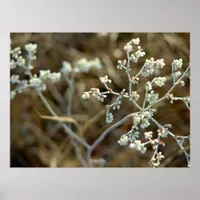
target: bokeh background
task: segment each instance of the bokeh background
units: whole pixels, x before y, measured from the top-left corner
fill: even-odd
[[[166,66],[157,73],[158,76],[166,76],[168,79],[166,86],[157,90],[162,97],[172,85],[171,74],[171,62],[175,59],[182,58],[184,62],[183,71],[188,66],[190,57],[190,33],[11,33],[12,47],[20,47],[24,50],[24,45],[31,42],[38,44],[37,56],[37,60],[33,62],[34,68],[33,73],[38,74],[39,70],[44,69],[49,69],[56,72],[60,70],[62,61],[67,61],[73,64],[79,59],[84,57],[90,59],[97,57],[101,60],[103,67],[100,71],[93,70],[86,74],[78,74],[75,79],[74,88],[72,110],[72,117],[78,121],[82,125],[87,124],[83,137],[90,145],[109,125],[105,121],[105,106],[114,101],[116,97],[110,95],[103,104],[93,98],[86,101],[81,98],[82,93],[89,90],[93,87],[99,88],[103,92],[105,89],[99,80],[99,76],[104,76],[107,74],[112,80],[111,88],[116,91],[120,92],[123,88],[127,89],[128,85],[127,74],[116,69],[118,59],[125,59],[124,45],[133,38],[139,37],[141,41],[141,45],[146,53],[145,58],[141,58],[138,64],[131,68],[133,75],[139,71],[146,58],[154,57],[155,59],[164,58]],[[35,111],[35,107],[44,115],[49,115],[48,111],[44,107],[34,91],[30,89],[26,89],[24,93],[15,97],[11,102],[10,116],[11,124],[10,143],[11,141],[10,162],[10,167],[80,167],[80,163],[76,159],[73,149],[69,139],[57,122],[41,119]],[[105,167],[149,167],[148,163],[153,153],[151,147],[144,155],[129,148],[128,146],[122,148],[117,142],[122,134],[128,133],[132,126],[132,119],[125,123],[110,133],[104,140],[95,150],[92,155],[93,159],[101,157],[105,159],[106,163]],[[154,117],[162,124],[172,124],[172,132],[177,135],[190,135],[190,113],[183,102],[177,102],[170,104],[167,100],[156,107],[157,111]],[[48,90],[44,94],[49,103],[59,116],[66,116],[67,98],[67,94],[68,86],[65,80],[62,80],[55,85],[48,85]],[[164,139],[165,147],[160,149],[163,153],[165,157],[160,167],[186,167],[187,165],[185,157],[173,138]],[[115,118],[114,122],[118,121],[128,114],[137,110],[130,102],[123,101],[120,110],[113,112]],[[177,87],[174,91],[175,96],[188,96],[190,93],[190,83],[187,79],[185,88]],[[140,98],[139,104],[141,105],[144,95],[144,82],[148,79],[141,79],[141,83],[137,87]],[[11,74],[19,74],[22,79],[26,77],[21,69],[11,70]],[[156,127],[152,124],[148,130],[153,130],[156,134]],[[189,153],[189,144],[185,142],[186,149]],[[86,152],[81,147],[82,153]],[[144,138],[141,133],[142,140]]]

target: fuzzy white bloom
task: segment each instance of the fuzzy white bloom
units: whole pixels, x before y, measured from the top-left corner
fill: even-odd
[[[40,79],[44,80],[44,81],[48,79],[51,73],[50,70],[40,70],[39,72],[40,76],[39,74]]]
[[[20,82],[20,83],[17,87],[16,89],[18,93],[22,93],[24,89],[28,87],[28,81],[27,80],[23,80],[21,81]]]
[[[25,63],[25,59],[21,56],[19,56],[17,60],[17,65],[19,66],[23,66]]]
[[[110,83],[113,82],[109,79],[108,78],[107,74],[106,76],[98,78],[100,79],[98,80],[100,80],[102,84]]]
[[[159,87],[161,87],[165,85],[166,77],[156,77],[158,78],[154,78],[154,83]]]
[[[15,61],[13,60],[11,60],[10,63],[10,68],[11,70],[16,68],[17,66]]]
[[[42,91],[46,90],[46,86],[42,81],[41,79],[36,76],[38,75],[34,75],[29,81],[30,86],[40,91]]]
[[[140,41],[140,38],[134,38],[130,41],[135,45],[139,45]]]
[[[37,49],[37,44],[34,44],[30,43],[25,45],[25,49],[28,53],[29,52],[35,53]]]
[[[156,158],[158,162],[165,157],[164,156],[163,154],[162,156],[162,152],[161,152],[157,153],[157,154]]]
[[[15,98],[14,97],[16,96],[16,91],[11,91],[10,94],[10,98],[11,100]]]
[[[141,123],[140,127],[144,129],[150,126],[149,120],[152,115],[153,117],[153,113],[148,111],[146,111],[142,113],[141,116]]]
[[[166,138],[168,135],[168,130],[167,129],[162,127],[162,128],[157,130],[159,136],[163,138]]]
[[[148,91],[152,90],[152,86],[150,82],[148,81],[146,84],[145,89]]]
[[[90,63],[86,58],[83,58],[78,61],[77,62],[75,68],[80,72],[84,72],[82,73],[86,72],[85,73],[89,72],[90,68],[91,68],[91,64]]]
[[[134,114],[133,117],[134,128],[135,126],[136,128],[139,123],[140,123],[141,119],[139,115],[138,114]]]
[[[103,67],[102,66],[101,62],[99,58],[95,58],[95,59],[89,62],[90,66],[97,70],[99,70]]]
[[[182,87],[185,86],[185,82],[182,80],[179,82]]]
[[[117,110],[115,109],[119,110],[120,109],[121,101],[122,100],[118,100],[114,103],[113,108],[113,110]]]
[[[128,53],[129,53],[133,50],[133,46],[129,43],[128,43],[124,46],[124,50]]]
[[[153,74],[154,70],[154,65],[155,63],[154,58],[150,58],[152,59],[146,59],[146,60],[143,67],[144,67],[143,72],[142,70],[142,74],[145,78],[146,77],[150,75]]]
[[[10,53],[11,53],[12,58],[17,59],[18,59],[19,55],[21,55],[22,52],[21,51],[20,47],[18,47],[14,48],[13,51],[12,49]]]
[[[179,71],[178,71],[174,73],[174,77],[177,78],[181,76],[181,72]]]
[[[112,123],[112,122],[114,119],[114,117],[112,113],[111,112],[107,112],[106,115],[106,122],[108,123]]]
[[[151,92],[147,94],[146,100],[148,101],[150,105],[154,104],[158,99],[159,97],[157,93],[154,93],[153,89]]]
[[[130,148],[135,149],[138,151],[140,151],[143,155],[145,153],[147,149],[146,148],[144,145],[145,144],[142,144],[140,140],[135,140],[134,142],[130,144]]]
[[[172,67],[172,69],[173,67],[175,71],[178,69],[182,68],[183,62],[183,61],[180,57],[180,59],[173,60],[172,65],[171,63]]]
[[[138,91],[132,91],[131,97],[136,101],[138,101],[140,96],[137,92]]]
[[[156,68],[163,68],[165,66],[164,59],[159,59],[155,61],[155,64]]]
[[[146,118],[142,119],[142,121],[140,126],[143,130],[144,129],[150,126],[149,119],[147,118]]]
[[[150,118],[152,115],[152,113],[148,111],[144,111],[141,115],[142,120],[143,119],[146,118]]]
[[[127,61],[126,60],[120,61],[122,60],[118,60],[118,62],[117,69],[118,69],[122,70],[125,66]]]
[[[34,75],[29,81],[31,87],[40,87],[42,83],[43,83],[41,79],[36,76],[38,75]]]
[[[127,145],[129,140],[128,136],[122,136],[118,142],[121,146],[123,146]]]
[[[92,95],[98,100],[102,102],[104,101],[104,98],[106,98],[106,95],[101,94],[100,90],[97,88],[91,88]]]
[[[153,135],[153,132],[151,131],[147,132],[145,132],[144,135],[145,135],[145,139],[151,139]]]
[[[50,76],[48,78],[53,82],[51,83],[55,83],[59,81],[60,81],[61,77],[61,73],[59,72],[55,73],[57,72],[54,72],[48,75]]]
[[[20,75],[12,75],[10,79],[10,81],[12,84],[19,83],[20,83],[19,76]]]
[[[82,96],[83,99],[89,99],[90,97],[90,93],[88,92],[84,92]]]
[[[137,63],[139,58],[142,57],[144,57],[145,53],[146,54],[143,50],[143,49],[138,48],[138,49],[135,53],[135,55],[132,54],[131,57],[133,61]]]
[[[72,67],[70,63],[66,61],[63,61],[62,63],[62,67],[60,71],[63,75],[66,75],[72,71]]]

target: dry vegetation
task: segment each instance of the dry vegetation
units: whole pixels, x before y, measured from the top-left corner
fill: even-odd
[[[159,92],[161,96],[167,92],[171,85],[170,75],[171,73],[171,63],[173,59],[183,58],[184,62],[184,70],[189,63],[190,47],[190,35],[187,33],[126,33],[112,34],[78,33],[11,33],[12,47],[20,46],[23,50],[25,44],[32,42],[38,44],[37,59],[34,63],[34,73],[38,73],[42,69],[50,69],[55,72],[59,71],[63,60],[74,62],[82,57],[86,57],[90,59],[97,57],[101,58],[104,68],[99,72],[94,70],[87,74],[79,74],[75,79],[72,110],[72,117],[78,121],[81,135],[90,145],[109,126],[105,121],[105,105],[110,103],[113,97],[111,96],[103,103],[98,102],[94,99],[85,102],[81,97],[83,91],[87,91],[92,87],[100,88],[103,92],[104,89],[99,80],[99,76],[103,76],[107,74],[112,80],[111,87],[117,91],[122,91],[123,88],[127,88],[128,82],[126,74],[116,69],[118,59],[124,59],[123,47],[129,40],[135,37],[140,37],[142,46],[148,54],[144,58],[156,57],[154,59],[164,58],[166,65],[161,72],[161,76],[166,75],[169,79],[165,87],[161,88]],[[33,90],[27,89],[22,95],[18,95],[11,103],[11,167],[80,167],[80,163],[76,159],[71,142],[60,126],[58,122],[39,118],[35,108],[45,115],[50,115]],[[148,167],[148,163],[149,159],[152,155],[153,151],[150,149],[143,155],[127,147],[121,147],[117,142],[122,135],[131,129],[132,121],[130,120],[109,134],[93,153],[92,157],[95,158],[103,157],[107,162],[105,167]],[[190,129],[190,114],[183,102],[176,102],[172,104],[166,101],[158,106],[156,116],[160,123],[168,123],[174,127],[170,130],[175,134],[180,135],[189,135]],[[68,86],[64,80],[55,85],[48,85],[48,92],[43,92],[49,103],[59,116],[66,116],[67,98],[67,92]],[[167,138],[166,146],[162,150],[165,157],[160,167],[186,167],[186,161],[184,155],[172,138]],[[115,112],[115,123],[131,112],[136,111],[132,104],[126,103],[122,103],[120,111]],[[189,82],[187,79],[185,88],[177,88],[175,92],[177,96],[185,96],[189,95]],[[137,88],[142,100],[144,95],[144,86],[142,83]],[[145,59],[141,59],[137,65],[133,69],[133,73],[137,73]],[[22,78],[26,78],[20,70],[14,70],[14,72],[20,74]],[[157,128],[152,125],[150,129],[155,132]],[[75,132],[77,126],[72,126]],[[189,145],[185,149],[189,151]]]

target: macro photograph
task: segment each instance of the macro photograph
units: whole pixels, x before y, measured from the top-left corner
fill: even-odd
[[[61,33],[14,33],[10,34],[10,167],[25,168],[190,168],[190,45],[190,33],[184,32],[155,32],[139,33],[129,32],[125,33],[111,32],[91,33],[71,32]]]

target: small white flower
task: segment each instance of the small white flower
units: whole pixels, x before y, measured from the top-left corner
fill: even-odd
[[[140,38],[134,38],[130,41],[135,45],[139,45],[140,41]]]
[[[181,72],[179,71],[178,71],[174,73],[174,77],[177,78],[181,76]]]
[[[90,66],[97,70],[99,70],[103,67],[102,66],[101,62],[99,58],[95,58],[95,59],[89,62]]]
[[[117,100],[115,103],[114,101],[113,110],[117,110],[115,109],[119,110],[120,109],[121,101],[122,100]]]
[[[111,112],[107,112],[106,115],[106,122],[108,123],[112,123],[112,122],[114,119],[114,117],[112,113]]]
[[[137,126],[140,122],[141,120],[139,115],[138,114],[134,114],[133,117],[133,122],[135,127],[137,127]]]
[[[160,153],[157,153],[156,160],[157,158],[158,162],[165,157],[164,156],[163,154],[162,156],[162,152],[158,152]]]
[[[16,89],[18,93],[22,93],[24,89],[28,87],[28,81],[27,80],[23,80],[21,81],[20,82],[20,83],[17,87]]]
[[[102,84],[110,83],[113,82],[109,79],[108,78],[107,74],[105,77],[100,77],[99,80],[100,80]]]
[[[167,129],[162,127],[163,128],[161,128],[157,130],[159,136],[163,138],[166,138],[168,135],[168,130]]]
[[[20,75],[12,75],[10,79],[10,81],[12,84],[19,83],[20,83],[19,76]]]
[[[40,87],[42,83],[42,80],[41,79],[36,76],[38,75],[34,75],[29,81],[31,87]]]
[[[39,74],[40,79],[44,80],[44,81],[48,79],[51,73],[50,70],[40,70],[39,72],[40,76]]]
[[[66,61],[64,61],[62,62],[62,66],[61,70],[60,70],[63,75],[66,75],[72,71],[72,67],[70,63]]]
[[[56,82],[60,81],[61,77],[61,73],[59,72],[55,73],[57,72],[52,72],[54,73],[50,73],[48,77],[52,82],[52,83],[56,83]]]
[[[135,149],[138,151],[140,151],[143,155],[145,153],[147,149],[144,145],[145,144],[142,144],[140,140],[135,140],[134,142],[130,144],[130,148]]]
[[[146,89],[148,91],[152,90],[152,86],[150,82],[148,81],[146,84],[145,90]]]
[[[131,97],[136,101],[138,101],[140,96],[137,92],[138,91],[132,91]]]
[[[92,95],[98,100],[102,102],[104,101],[104,98],[106,98],[106,95],[101,94],[100,90],[97,88],[91,88]]]
[[[11,100],[15,98],[14,97],[16,96],[16,91],[11,91],[10,94],[10,98]]]
[[[17,65],[19,66],[23,66],[25,63],[25,59],[21,56],[19,56],[17,60]]]
[[[151,139],[153,135],[153,132],[151,131],[147,132],[145,132],[144,135],[145,135],[145,139]]]
[[[159,59],[155,61],[156,68],[163,68],[165,66],[164,59]]]
[[[128,136],[122,136],[118,142],[121,146],[123,146],[127,145],[129,140]]]
[[[19,55],[21,55],[22,52],[21,51],[20,47],[18,47],[14,48],[13,51],[12,49],[10,53],[11,53],[12,58],[17,59],[18,59]]]
[[[165,85],[166,77],[156,77],[158,78],[154,78],[154,83],[159,87],[161,87]]]
[[[143,130],[144,129],[150,126],[149,119],[147,118],[146,118],[142,119],[142,121],[140,126]]]
[[[84,92],[82,96],[83,99],[89,99],[90,97],[90,93],[88,92]]]
[[[124,50],[128,53],[130,53],[131,52],[133,48],[131,44],[129,43],[128,43],[124,46]]]
[[[142,74],[145,78],[146,77],[150,75],[153,74],[154,70],[154,65],[155,63],[154,58],[148,59],[150,60],[146,59],[146,60],[143,67],[144,67],[143,72],[142,70]]]
[[[149,103],[151,105],[155,103],[156,103],[156,102],[158,99],[158,94],[156,93],[154,93],[153,89],[149,94],[148,92],[146,99]]]
[[[25,49],[28,53],[29,52],[35,53],[37,48],[37,44],[35,44],[29,43],[31,44],[27,44],[25,45]]]
[[[144,49],[139,49],[135,52],[135,56],[131,56],[134,58],[132,58],[134,62],[136,62],[137,63],[139,58],[141,57],[145,57],[144,56],[146,53],[142,50]]]
[[[79,61],[77,61],[75,69],[76,68],[77,68],[79,72],[84,72],[82,73],[86,72],[85,73],[89,72],[89,71],[91,67],[91,66],[87,59],[85,58],[80,59]]]
[[[120,60],[118,60],[118,62],[117,69],[118,69],[122,70],[124,66],[123,62]]]
[[[185,86],[185,82],[182,80],[179,82],[182,87]]]
[[[15,61],[13,60],[11,60],[10,63],[10,68],[11,70],[16,68],[17,66]]]
[[[173,67],[175,71],[178,69],[182,68],[183,62],[183,61],[180,57],[179,61],[178,59],[174,60],[173,61],[171,65],[172,65],[172,69]]]

